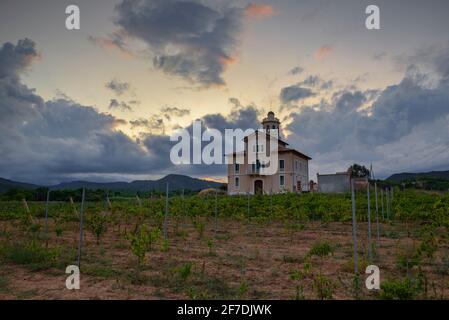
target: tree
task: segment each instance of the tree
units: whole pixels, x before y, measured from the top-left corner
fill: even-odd
[[[351,176],[356,177],[369,177],[370,175],[370,170],[365,167],[365,166],[357,164],[354,164],[348,168],[348,170],[351,174]]]

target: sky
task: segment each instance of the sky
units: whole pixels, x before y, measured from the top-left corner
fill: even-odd
[[[44,0],[38,1],[0,0],[0,177],[43,184],[84,179],[103,181],[154,179],[172,173],[226,180],[226,165],[173,165],[168,155],[173,144],[168,137],[178,128],[190,128],[195,119],[203,120],[204,129],[258,128],[261,120],[271,109],[281,121],[282,133],[291,146],[312,157],[309,175],[316,180],[316,173],[332,173],[344,170],[353,163],[372,165],[376,176],[382,179],[396,172],[417,172],[449,169],[449,2],[442,0],[421,1],[411,0],[379,1],[344,0],[212,1],[188,0],[104,0],[86,1]],[[80,30],[67,30],[65,8],[73,3],[80,7]],[[365,8],[373,3],[380,8],[380,30],[367,30]]]

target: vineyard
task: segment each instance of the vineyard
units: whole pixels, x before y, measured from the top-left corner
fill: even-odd
[[[104,201],[80,201],[82,195],[62,201],[0,201],[0,298],[12,299],[278,299],[449,299],[449,194],[396,189],[389,198],[371,195],[369,207],[366,192],[358,192],[355,196],[356,236],[358,273],[354,273],[354,251],[351,194],[289,194],[248,196],[206,195],[135,198],[104,197]],[[365,267],[374,264],[381,269],[381,290],[368,290],[365,286]],[[81,272],[81,290],[69,290],[65,288],[66,266],[79,264]]]

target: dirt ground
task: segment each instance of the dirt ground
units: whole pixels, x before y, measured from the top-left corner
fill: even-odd
[[[157,244],[146,254],[144,267],[136,272],[136,259],[130,250],[129,243],[122,235],[124,226],[120,231],[111,225],[98,244],[91,233],[86,230],[81,265],[81,290],[68,290],[65,285],[67,276],[64,266],[38,269],[6,262],[0,263],[0,299],[218,299],[292,299],[296,298],[315,299],[320,298],[316,284],[310,275],[298,280],[291,276],[296,272],[304,270],[305,265],[311,265],[311,274],[319,274],[330,280],[325,287],[331,289],[332,299],[353,299],[354,264],[353,259],[352,225],[348,223],[332,223],[308,222],[298,229],[279,222],[260,223],[220,218],[214,231],[215,222],[212,218],[206,222],[203,236],[196,230],[189,219],[183,219],[177,222],[172,221],[169,230],[169,247]],[[373,263],[380,268],[381,280],[404,278],[407,273],[417,272],[411,268],[407,272],[395,266],[399,253],[417,245],[417,240],[406,234],[404,224],[382,224],[379,243],[374,225],[372,239],[376,246]],[[367,223],[358,223],[359,267],[361,271],[361,292],[359,299],[377,299],[379,290],[366,290],[364,270],[367,265]],[[428,264],[425,268],[429,286],[429,298],[449,298],[449,275]],[[78,244],[78,224],[73,221],[59,237],[52,231],[49,247],[73,252],[73,264],[75,264]],[[21,239],[20,231],[9,222],[0,223],[1,241],[17,241]],[[333,253],[326,257],[308,256],[310,250],[318,241],[329,241]],[[448,253],[446,247],[437,254]],[[126,229],[133,229],[131,224]]]

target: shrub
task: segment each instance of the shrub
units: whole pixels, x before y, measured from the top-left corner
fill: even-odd
[[[322,241],[315,243],[309,251],[308,254],[308,256],[315,256],[324,257],[332,254],[333,253],[333,249],[329,242],[327,241]]]
[[[413,300],[417,293],[417,289],[413,282],[408,278],[401,280],[397,280],[385,281],[381,284],[381,288],[380,297],[387,300]]]
[[[105,233],[107,229],[107,217],[104,215],[100,213],[94,213],[89,217],[87,221],[87,225],[89,229],[96,238],[97,244],[99,244],[100,239],[101,235]]]

